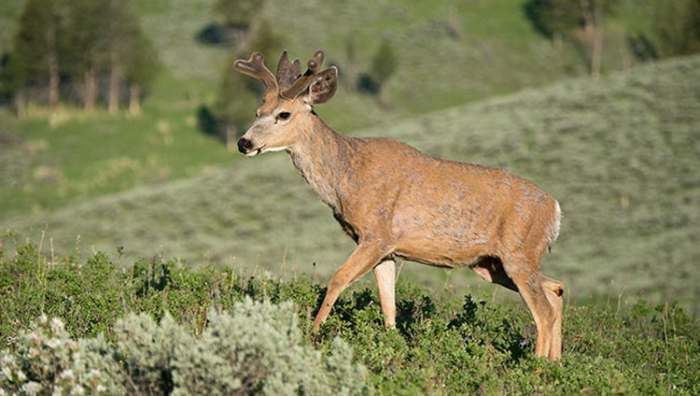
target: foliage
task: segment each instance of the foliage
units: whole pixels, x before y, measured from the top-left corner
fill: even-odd
[[[381,89],[386,83],[391,76],[395,74],[398,64],[397,56],[391,43],[385,39],[381,43],[372,59],[370,74],[373,81],[377,86],[377,90],[381,91]]]
[[[528,0],[523,6],[525,13],[537,31],[550,38],[557,36],[561,37],[568,35],[573,31],[583,27],[587,23],[601,23],[597,15],[612,15],[616,10],[620,2],[619,0]]]
[[[254,17],[263,6],[264,2],[260,0],[217,0],[214,6],[214,11],[216,15],[222,18],[226,24],[233,26],[248,28],[251,25]]]
[[[59,319],[42,316],[31,330],[21,332],[12,350],[0,353],[3,368],[0,372],[0,392],[63,394],[85,393],[94,394],[167,394],[184,395],[211,394],[215,395],[260,393],[269,395],[330,394],[336,392],[347,395],[368,394],[364,367],[352,363],[352,349],[336,336],[329,351],[322,353],[306,345],[297,324],[297,318],[291,303],[276,305],[266,302],[253,302],[250,298],[234,305],[230,313],[209,312],[207,329],[200,335],[194,336],[167,314],[157,323],[147,314],[131,314],[113,324],[112,343],[107,343],[103,337],[72,339]]]
[[[72,339],[66,330],[63,322],[56,318],[49,319],[43,314],[31,328],[20,332],[13,351],[0,351],[0,394],[51,394],[55,395],[76,394],[110,395],[123,393],[125,378],[122,374],[111,347],[105,341],[103,337],[88,339]]]
[[[121,83],[137,84],[145,89],[153,81],[158,63],[155,49],[141,28],[137,18],[129,9],[129,2],[112,0],[78,1],[50,0],[28,0],[19,22],[13,50],[10,55],[11,65],[4,85],[11,88],[13,93],[19,94],[26,90],[32,95],[28,98],[38,102],[43,102],[42,86],[55,79],[60,91],[81,90],[86,97],[84,74],[88,72],[92,73],[95,87],[99,87],[98,80],[118,68],[124,71]],[[64,98],[69,103],[73,98]]]
[[[217,97],[224,70],[232,74],[230,50],[206,45],[192,38],[212,20],[212,7],[216,0],[155,0],[129,2],[147,37],[158,50],[159,69],[140,118],[106,116],[98,107],[105,94],[101,91],[94,114],[85,114],[68,101],[51,115],[42,107],[30,102],[26,118],[17,120],[0,106],[0,132],[19,137],[21,143],[16,151],[0,143],[0,157],[12,157],[10,168],[0,166],[0,217],[5,230],[11,217],[33,217],[67,205],[89,202],[98,197],[188,177],[239,159],[222,151],[219,142],[197,133],[197,111],[203,109],[208,116],[217,111]],[[510,92],[527,87],[538,87],[564,77],[585,72],[572,48],[557,48],[533,30],[521,11],[523,0],[495,0],[488,2],[459,2],[440,0],[432,2],[386,2],[301,0],[294,8],[280,0],[267,0],[258,17],[274,24],[274,33],[284,35],[284,46],[293,57],[307,58],[316,47],[325,49],[330,62],[339,65],[341,80],[350,77],[353,86],[359,72],[368,70],[381,38],[389,39],[401,63],[382,94],[391,107],[378,106],[374,97],[363,95],[344,85],[332,101],[316,109],[327,123],[344,132],[404,119],[439,109]],[[0,1],[0,58],[13,64],[9,56],[21,13],[28,0]],[[615,35],[616,40],[606,40],[605,70],[622,69],[626,42]],[[611,23],[629,26],[627,18],[643,24],[653,18],[630,13],[645,6],[637,2],[610,18]],[[70,71],[70,80],[63,79],[63,99],[81,98],[83,74]],[[447,18],[454,18],[464,29],[462,40],[456,41],[443,26]],[[6,92],[0,102],[8,105],[15,87],[0,82]],[[247,118],[257,101],[252,97],[240,106],[248,106]],[[18,168],[22,163],[21,177],[7,177],[9,170]],[[390,127],[373,133],[384,135],[402,132]],[[346,53],[346,37],[351,37],[356,50]],[[333,247],[344,253],[345,246],[334,242]],[[222,249],[211,250],[218,257]],[[354,66],[347,68],[351,57]]]
[[[585,49],[582,53],[584,60],[588,65],[591,74],[595,79],[600,77],[602,62],[604,42],[604,19],[615,12],[620,0],[530,0],[524,4],[524,10],[536,30],[550,38],[569,38],[580,49]]]
[[[261,52],[265,58],[266,64],[271,70],[275,70],[277,59],[281,50],[281,44],[282,38],[274,32],[270,23],[265,20],[261,20],[253,26],[248,41],[248,45],[240,52],[235,54],[227,63],[223,73],[215,108],[215,112],[221,123],[227,128],[233,128],[238,135],[242,134],[253,119],[258,102],[263,90],[263,84],[260,82],[233,70],[231,66],[236,58],[247,58],[252,51]]]
[[[48,80],[50,57],[55,57],[57,63],[62,63],[64,59],[57,53],[66,51],[67,43],[63,39],[68,29],[70,3],[62,0],[28,0],[20,17],[18,30],[15,37],[14,49],[12,57],[16,63],[15,69],[17,84],[36,84],[36,80]]]
[[[25,386],[48,390],[82,388],[90,394],[99,388],[106,393],[175,394],[229,394],[245,385],[246,393],[298,394],[302,386],[305,394],[356,394],[374,391],[381,394],[576,394],[666,394],[694,395],[700,391],[700,325],[676,305],[625,304],[601,301],[581,305],[567,304],[565,309],[563,361],[555,363],[533,358],[534,325],[522,304],[487,302],[472,296],[436,295],[403,281],[397,291],[397,329],[385,330],[375,291],[356,287],[342,295],[318,337],[310,334],[311,320],[322,299],[323,289],[306,278],[283,283],[262,275],[247,279],[226,268],[209,267],[200,269],[158,261],[136,263],[133,267],[121,268],[99,255],[84,263],[69,257],[47,262],[31,245],[20,250],[15,258],[0,258],[0,296],[5,304],[0,324],[3,366],[0,385],[9,394]],[[48,316],[64,317],[62,321],[41,318],[36,326],[32,322],[41,305]],[[86,293],[92,298],[76,299]]]
[[[148,37],[139,28],[132,37],[132,41],[125,65],[125,78],[131,84],[136,84],[140,86],[142,90],[146,90],[150,89],[156,78],[158,72],[161,66],[159,60],[156,55],[157,51]]]
[[[696,0],[680,0],[676,1],[668,1],[658,2],[656,11],[655,26],[656,33],[659,50],[664,56],[687,55],[700,52],[700,1]]]

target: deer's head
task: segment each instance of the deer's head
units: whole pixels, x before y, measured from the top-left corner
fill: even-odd
[[[308,69],[302,75],[299,60],[290,63],[285,50],[280,57],[276,76],[265,66],[263,55],[254,51],[248,60],[235,60],[234,67],[237,71],[262,81],[266,87],[262,105],[256,110],[256,119],[238,142],[238,150],[247,156],[254,156],[263,152],[284,150],[294,145],[309,117],[316,117],[313,113],[313,105],[327,102],[334,94],[337,87],[338,70],[334,65],[322,71],[320,70],[325,55],[319,49],[307,63]]]

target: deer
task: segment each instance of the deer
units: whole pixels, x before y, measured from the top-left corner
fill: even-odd
[[[535,355],[555,361],[560,358],[562,349],[563,283],[540,273],[540,261],[559,235],[561,212],[559,202],[532,182],[501,169],[435,158],[393,139],[353,137],[333,131],[314,111],[314,106],[327,102],[334,96],[338,85],[338,68],[333,66],[323,69],[324,52],[318,49],[307,63],[306,71],[302,74],[300,60],[290,61],[286,50],[282,52],[275,75],[266,67],[262,53],[254,52],[246,59],[236,59],[232,65],[235,70],[264,83],[264,93],[254,121],[237,142],[238,150],[249,158],[268,152],[285,151],[300,174],[330,209],[344,231],[356,244],[356,248],[331,277],[313,323],[313,332],[317,334],[342,291],[370,271],[374,272],[385,327],[391,328],[396,326],[396,260],[400,259],[443,268],[468,267],[486,281],[517,291],[533,316],[537,332],[535,347]]]

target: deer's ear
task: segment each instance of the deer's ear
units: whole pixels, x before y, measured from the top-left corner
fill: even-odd
[[[310,104],[320,104],[326,102],[332,98],[336,91],[337,87],[338,70],[336,66],[331,66],[331,67],[321,72],[314,78],[313,82],[309,85],[308,92],[306,95],[306,101]]]

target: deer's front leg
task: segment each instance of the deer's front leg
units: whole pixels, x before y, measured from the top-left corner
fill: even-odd
[[[381,307],[384,317],[384,324],[387,329],[395,326],[396,315],[395,298],[396,266],[394,260],[384,260],[374,268],[374,273],[377,283]]]
[[[326,320],[333,305],[342,291],[353,282],[369,271],[388,253],[384,245],[376,243],[360,243],[346,261],[336,272],[332,277],[328,286],[325,297],[314,321],[313,329],[317,333],[322,323]]]

